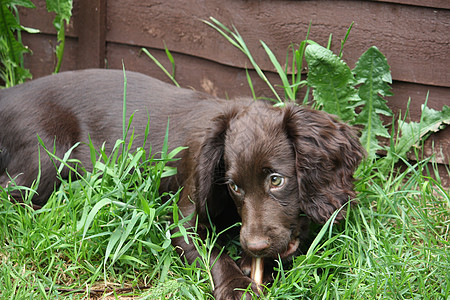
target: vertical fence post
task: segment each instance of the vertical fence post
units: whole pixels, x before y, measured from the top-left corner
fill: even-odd
[[[101,68],[105,66],[106,48],[106,0],[79,0],[79,11],[74,22],[77,30],[78,42],[77,69],[96,68]]]

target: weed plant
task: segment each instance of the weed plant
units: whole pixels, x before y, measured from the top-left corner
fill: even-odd
[[[28,9],[34,9],[35,6],[31,0],[10,0],[6,1],[0,1],[0,86],[9,87],[25,82],[25,80],[30,79],[32,75],[29,70],[24,67],[24,53],[32,54],[31,50],[22,43],[21,35],[22,31],[30,33],[39,33],[38,29],[25,27],[20,24],[18,9],[19,6]],[[47,11],[55,13],[53,24],[57,32],[57,44],[55,48],[56,64],[54,73],[60,72],[65,45],[65,29],[72,15],[73,0],[46,0]]]
[[[421,123],[408,122],[406,117],[399,119],[389,135],[377,125],[380,111],[387,111],[383,104],[383,96],[388,96],[390,75],[384,58],[376,48],[369,49],[366,58],[362,57],[354,70],[350,70],[342,60],[342,51],[337,55],[307,39],[297,48],[291,47],[298,73],[290,74],[279,64],[275,68],[280,74],[288,99],[297,100],[298,89],[304,88],[313,95],[315,108],[326,109],[331,105],[342,105],[342,118],[354,124],[361,124],[366,133],[362,138],[369,155],[355,173],[358,198],[352,201],[345,220],[336,225],[331,218],[319,231],[308,252],[294,259],[292,266],[278,265],[272,284],[264,288],[263,299],[448,299],[450,295],[450,253],[449,249],[450,203],[449,190],[443,186],[432,157],[424,159],[417,150],[414,163],[406,159],[406,153],[430,132],[445,124],[448,119],[448,108],[435,112],[424,107]],[[171,229],[178,228],[178,234],[187,235],[177,209],[178,193],[159,195],[158,189],[161,178],[172,175],[174,170],[165,166],[182,148],[168,152],[167,137],[162,153],[152,153],[149,145],[134,145],[133,140],[135,133],[125,141],[132,119],[124,121],[124,138],[116,143],[111,154],[90,145],[93,169],[90,173],[78,165],[79,177],[62,180],[62,186],[55,191],[45,207],[35,212],[28,204],[34,190],[14,186],[0,189],[0,298],[5,299],[86,299],[93,296],[117,298],[134,297],[141,299],[213,299],[209,254],[219,235],[212,226],[206,240],[201,240],[193,232],[191,237],[201,256],[192,266],[184,263],[170,244]],[[211,24],[242,50],[251,55],[239,34],[212,20]],[[17,189],[25,191],[25,205],[14,204],[8,200],[8,189]],[[340,83],[336,100],[343,103],[328,103],[329,87],[338,84],[340,79],[346,82]],[[239,256],[237,244],[233,241],[222,249],[233,257]],[[62,158],[53,157],[58,166],[73,166],[67,155]],[[309,72],[306,79],[301,79],[303,57],[308,64]],[[386,148],[377,140],[381,137],[389,137],[390,143]],[[379,75],[364,74],[374,66],[378,67]],[[276,60],[268,47],[264,46],[272,61]],[[275,99],[276,105],[283,105],[279,94]],[[398,160],[406,169],[398,169]],[[53,155],[51,150],[40,155]],[[379,150],[384,150],[387,155],[381,156]],[[375,61],[368,67],[364,65],[369,61]]]

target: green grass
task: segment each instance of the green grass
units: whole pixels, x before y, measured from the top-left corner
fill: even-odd
[[[12,204],[4,189],[1,194],[0,211],[0,261],[0,298],[5,299],[69,297],[61,292],[71,290],[70,297],[79,298],[86,297],[89,290],[105,290],[107,294],[113,289],[139,287],[131,293],[145,294],[151,285],[150,294],[171,292],[171,288],[180,295],[202,295],[201,287],[187,283],[190,275],[198,281],[205,279],[194,271],[187,271],[170,244],[170,230],[180,223],[169,223],[171,211],[177,210],[176,201],[178,193],[159,196],[158,191],[160,179],[174,172],[164,164],[178,151],[153,155],[140,148],[133,153],[126,151],[124,156],[120,155],[124,143],[119,140],[111,156],[98,150],[94,171],[83,176],[82,181],[63,180],[61,188],[55,191],[44,208],[35,211],[26,205]],[[132,148],[131,141],[125,149]],[[65,164],[69,161],[60,160]]]
[[[203,256],[199,263],[201,267],[184,265],[170,243],[170,229],[179,225],[182,221],[171,224],[168,215],[176,209],[177,194],[169,195],[170,200],[164,203],[157,191],[162,176],[170,175],[172,170],[165,168],[165,163],[173,154],[166,153],[153,155],[140,148],[121,157],[120,150],[124,144],[119,141],[114,152],[110,155],[98,150],[94,172],[85,175],[82,180],[64,181],[60,189],[53,194],[43,209],[35,211],[29,207],[11,203],[3,189],[0,198],[0,299],[82,299],[95,295],[108,295],[114,297],[137,296],[146,299],[212,299],[207,254],[217,235],[213,233],[205,243],[197,239],[199,249]],[[423,161],[399,173],[394,167],[387,176],[377,173],[375,166],[365,163],[359,168],[356,188],[359,192],[358,203],[351,208],[345,221],[338,225],[326,224],[307,254],[297,257],[291,269],[281,266],[274,283],[264,291],[267,299],[392,299],[447,299],[450,294],[449,208],[450,200],[448,191],[441,185],[439,180],[423,174],[435,174],[434,170]],[[235,246],[230,246],[225,251],[236,252]],[[129,144],[126,149],[134,148]]]

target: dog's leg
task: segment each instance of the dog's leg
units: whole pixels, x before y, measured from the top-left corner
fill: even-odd
[[[216,247],[212,249],[209,259],[211,263],[210,270],[212,278],[214,290],[214,295],[217,300],[222,299],[241,299],[245,292],[244,291],[250,286],[255,293],[259,293],[257,285],[251,279],[243,273],[234,260],[231,259],[227,254],[222,252]],[[187,244],[183,236],[172,239],[172,244],[180,255],[181,257],[185,257],[189,264],[193,263],[200,255],[197,250],[192,239],[188,236],[188,242]],[[196,215],[194,211],[194,207],[187,196],[187,192],[185,189],[180,196],[179,209],[183,216],[188,216],[194,213],[194,217],[186,225],[194,228],[196,220]],[[206,228],[202,225],[198,225],[195,233],[203,239],[206,239]],[[251,299],[247,292],[245,299]],[[172,234],[178,231],[177,229]]]
[[[212,278],[214,291],[213,292],[216,300],[241,299],[245,292],[244,291],[250,286],[253,291],[258,294],[257,285],[247,276],[245,276],[235,262],[225,253],[220,253],[219,248],[213,248],[209,260],[212,265],[210,270]],[[188,263],[192,263],[199,257],[199,253],[193,244],[193,240],[189,238],[189,244],[186,243],[183,237],[172,238],[172,243],[181,257],[185,257]],[[202,234],[202,229],[197,229],[197,234]],[[245,299],[251,299],[250,295],[246,294]]]

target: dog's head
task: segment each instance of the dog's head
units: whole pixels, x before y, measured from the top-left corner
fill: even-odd
[[[295,252],[299,244],[299,237],[303,235],[305,223],[302,214],[318,223],[324,223],[353,196],[353,173],[364,155],[364,151],[352,129],[326,113],[292,105],[281,108],[276,108],[266,104],[256,102],[247,106],[236,105],[223,114],[215,118],[200,150],[196,172],[196,203],[198,216],[205,218],[206,214],[215,215],[215,209],[227,210],[213,197],[215,188],[220,188],[231,197],[242,220],[240,239],[243,249],[252,256],[275,257],[289,257]],[[342,211],[336,219],[344,217]],[[223,189],[223,184],[227,184],[227,190]]]

